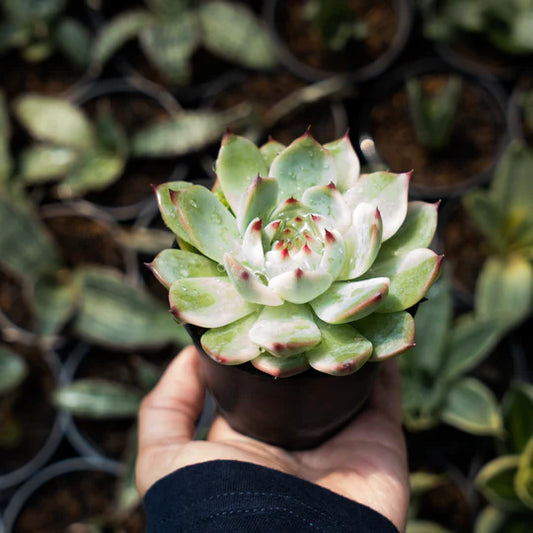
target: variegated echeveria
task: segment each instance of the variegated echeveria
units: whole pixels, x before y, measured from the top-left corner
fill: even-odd
[[[327,374],[342,375],[353,373],[367,361],[379,361],[408,349],[414,342],[414,322],[407,310],[422,298],[439,273],[442,258],[428,248],[437,225],[437,204],[408,200],[409,173],[378,172],[361,175],[358,158],[347,136],[321,146],[308,132],[286,147],[272,139],[259,148],[251,141],[230,133],[224,137],[216,163],[217,182],[213,190],[186,182],[170,182],[155,188],[162,217],[175,236],[181,248],[163,250],[149,266],[161,283],[168,288],[171,310],[179,321],[206,328],[200,340],[205,352],[218,362],[231,365],[250,361],[256,368],[278,377],[295,375],[311,367]]]

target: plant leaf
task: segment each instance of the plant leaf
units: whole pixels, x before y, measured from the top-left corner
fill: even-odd
[[[0,186],[6,183],[11,174],[12,166],[12,161],[10,153],[10,146],[11,130],[9,120],[8,112],[3,92],[0,91]]]
[[[391,281],[388,295],[379,308],[377,312],[389,313],[407,309],[420,301],[439,274],[443,257],[436,254],[431,250],[426,248],[419,248],[408,252],[403,256],[397,256],[371,267],[362,278],[368,279],[372,277],[388,277]]]
[[[442,420],[451,425],[469,433],[481,435],[500,435],[502,431],[502,420],[497,400],[493,392],[481,382],[473,378],[464,378],[451,386],[448,392],[445,405],[441,413]]]
[[[519,455],[506,455],[497,458],[487,463],[477,475],[475,481],[476,486],[491,503],[501,509],[513,511],[523,509],[520,499],[516,493],[514,480],[518,469],[519,459]]]
[[[95,73],[99,73],[103,66],[115,53],[122,45],[131,39],[138,36],[143,29],[149,27],[157,22],[157,18],[147,10],[141,9],[133,9],[121,13],[115,17],[110,21],[101,29],[94,42],[91,50],[92,54],[91,68]]]
[[[306,352],[306,355],[310,365],[313,369],[332,375],[339,376],[351,374],[359,369],[369,358],[372,351],[372,344],[351,325],[347,324],[341,325],[331,325],[323,322],[319,322],[319,326],[321,334],[321,341],[318,345]]]
[[[259,370],[276,378],[284,378],[293,376],[301,373],[308,369],[309,365],[305,354],[299,354],[287,357],[278,357],[265,352],[260,355],[252,361],[253,366]]]
[[[201,186],[195,185],[176,192],[169,192],[177,209],[178,215],[187,240],[204,255],[219,263],[223,263],[225,253],[238,252],[240,245],[240,237],[235,218],[213,193]]]
[[[54,33],[54,40],[57,47],[70,62],[75,66],[80,69],[86,68],[90,64],[91,36],[87,28],[74,18],[64,17],[59,21]]]
[[[17,388],[26,377],[28,370],[27,365],[24,359],[12,350],[4,346],[0,346],[0,397]]]
[[[306,133],[294,141],[273,160],[269,174],[278,180],[280,188],[280,202],[291,197],[300,200],[305,190],[311,187],[321,185],[327,185],[331,182],[336,183],[337,179],[337,173],[335,161],[329,152],[314,139],[308,131]]]
[[[95,133],[91,124],[81,109],[63,98],[33,94],[25,94],[17,98],[12,106],[18,119],[35,139],[66,147],[84,150],[95,145]]]
[[[446,349],[446,357],[444,363],[443,374],[448,379],[453,379],[463,374],[472,369],[482,361],[494,348],[501,338],[501,333],[493,323],[480,322],[475,320],[462,321],[458,321],[451,333],[448,345]]]
[[[45,144],[35,144],[24,150],[21,155],[20,162],[20,177],[25,183],[32,184],[38,184],[59,178],[67,173],[74,165],[79,157],[79,153],[71,148],[64,147]]]
[[[31,280],[47,272],[54,272],[60,268],[60,261],[53,241],[41,223],[29,212],[15,205],[11,198],[0,196],[0,238],[0,264],[7,268],[16,277]]]
[[[174,119],[149,125],[135,132],[131,141],[131,147],[132,155],[139,157],[174,157],[196,151],[219,139],[228,123],[228,115],[211,111],[190,111],[181,113]]]
[[[262,154],[268,169],[270,169],[272,163],[275,158],[286,146],[278,142],[271,138],[267,143],[263,144],[260,148],[261,154]]]
[[[475,298],[475,315],[482,321],[493,321],[504,331],[522,322],[531,311],[533,292],[533,266],[528,260],[517,255],[513,255],[506,258],[502,257],[489,257],[484,264],[476,285]]]
[[[313,309],[320,319],[330,324],[343,324],[360,319],[372,313],[379,307],[389,291],[389,279],[385,277],[377,277],[372,279],[333,283],[329,289],[324,292],[310,303]]]
[[[100,379],[80,379],[71,384],[60,387],[54,392],[54,403],[59,407],[77,416],[100,419],[136,417],[143,394],[139,391],[130,389],[121,384]]]
[[[508,453],[521,454],[530,438],[533,434],[533,385],[526,383],[514,382],[504,397],[503,408],[504,425],[507,431],[505,443]]]
[[[243,137],[229,133],[224,136],[215,165],[218,182],[227,201],[234,212],[237,213],[241,201],[241,197],[245,191],[254,181],[257,176],[267,177],[268,173],[268,168],[260,151],[254,143]]]
[[[202,29],[202,41],[204,46],[215,55],[250,68],[261,69],[269,69],[275,66],[277,62],[274,45],[267,31],[260,23],[251,10],[243,4],[220,1],[214,1],[200,4],[197,11]]]
[[[144,290],[128,282],[122,274],[114,270],[95,267],[86,267],[79,270],[77,274],[80,278],[81,286],[81,293],[79,309],[74,325],[75,329],[80,336],[93,342],[122,349],[160,346],[170,343],[182,346],[190,343],[190,338],[183,327],[175,323],[166,307]]]
[[[388,240],[382,243],[378,256],[377,261],[382,261],[393,256],[403,255],[412,250],[418,248],[424,248],[429,246],[435,233],[437,226],[437,215],[438,203],[433,204],[419,201],[408,202],[406,218],[395,235]]]
[[[353,324],[361,333],[366,338],[372,343],[373,349],[370,359],[372,361],[380,361],[399,354],[409,349],[414,345],[415,323],[411,315],[407,312],[403,312],[384,314],[373,314],[356,322]]]
[[[271,178],[262,178],[257,176],[241,194],[239,203],[236,212],[237,224],[241,234],[255,218],[264,219],[266,220],[268,216],[276,206],[279,192],[278,182]]]
[[[58,193],[60,197],[64,199],[82,196],[88,192],[101,190],[106,188],[118,180],[121,176],[124,170],[126,163],[126,159],[124,155],[117,154],[102,150],[97,150],[84,153],[67,173],[66,177],[62,180],[58,187]]]
[[[253,313],[225,326],[210,329],[203,334],[201,338],[202,347],[208,355],[221,364],[233,365],[245,363],[259,356],[262,350],[249,337],[248,333],[257,319],[259,313]]]
[[[184,278],[207,277],[219,277],[224,273],[218,264],[203,256],[198,254],[183,250],[171,249],[166,249],[159,253],[149,267],[156,277],[166,288],[170,288],[173,282]]]
[[[163,220],[169,229],[178,237],[184,241],[189,242],[189,238],[179,218],[176,207],[172,199],[171,191],[176,192],[180,191],[192,186],[190,182],[179,181],[170,182],[164,183],[154,188],[160,213]]]
[[[342,193],[354,186],[359,178],[360,172],[360,163],[356,153],[350,140],[348,134],[332,142],[325,144],[324,146],[334,158],[337,170],[337,188]]]
[[[199,43],[200,36],[198,30],[196,17],[191,13],[186,12],[170,19],[161,19],[156,23],[142,29],[140,33],[140,41],[143,51],[151,63],[170,81],[178,84],[186,82],[190,76],[190,60],[192,55]]]
[[[37,319],[39,333],[44,336],[51,336],[57,334],[74,312],[79,294],[79,285],[75,276],[70,276],[64,272],[60,272],[58,276],[43,276],[37,279],[33,287],[33,302]]]
[[[280,307],[264,307],[249,333],[250,339],[255,343],[273,355],[280,357],[290,357],[313,347],[319,343],[321,339],[320,331],[314,321],[311,310],[306,306],[286,302]]]
[[[436,378],[446,361],[448,354],[448,337],[451,330],[453,305],[451,289],[446,282],[437,282],[428,293],[428,300],[421,303],[417,310],[415,320],[415,345],[408,356],[412,363]]]
[[[378,208],[383,221],[383,242],[395,234],[404,222],[407,213],[408,199],[408,189],[410,177],[408,173],[395,174],[388,172],[375,172],[361,175],[353,187],[347,190],[343,195],[348,205],[354,209],[360,203],[370,203],[374,208]]]
[[[345,260],[341,270],[338,276],[339,280],[354,279],[360,277],[371,267],[374,262],[379,251],[382,240],[382,229],[383,231],[382,219],[378,210],[370,204],[366,203],[361,203],[355,207],[353,211],[352,222],[348,230],[344,233],[345,253]]]
[[[175,317],[184,322],[207,328],[214,328],[227,325],[255,311],[259,306],[245,301],[239,294],[227,277],[205,277],[203,278],[191,278],[181,279],[173,283],[170,288],[169,298],[172,311]]]
[[[531,510],[533,510],[533,436],[532,434],[522,453],[519,460],[518,469],[515,479],[515,490],[521,501]]]

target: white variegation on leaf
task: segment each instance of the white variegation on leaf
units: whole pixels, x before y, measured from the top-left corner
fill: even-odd
[[[222,364],[239,364],[250,361],[256,368],[277,377],[288,377],[311,368],[334,376],[356,372],[367,360],[378,361],[401,353],[413,345],[414,321],[405,310],[419,302],[438,275],[442,258],[428,248],[436,228],[438,203],[408,202],[409,173],[397,174],[382,172],[360,175],[359,161],[347,135],[322,147],[308,132],[286,147],[272,139],[259,148],[249,140],[230,133],[225,136],[216,162],[217,180],[213,191],[183,181],[160,185],[155,189],[162,217],[183,250],[163,250],[149,266],[169,291],[171,309],[177,319],[206,329],[200,340],[205,352]]]

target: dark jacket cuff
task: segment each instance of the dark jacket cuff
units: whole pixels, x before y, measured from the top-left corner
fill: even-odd
[[[147,519],[147,533],[185,532],[190,533],[240,532],[269,533],[275,531],[295,533],[300,532],[348,532],[397,533],[395,526],[386,518],[374,510],[307,481],[275,470],[245,462],[220,460],[192,465],[178,470],[155,483],[146,494],[144,503]]]

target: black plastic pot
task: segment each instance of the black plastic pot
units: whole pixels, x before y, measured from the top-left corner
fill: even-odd
[[[119,472],[118,465],[100,458],[78,458],[66,459],[50,465],[39,472],[24,484],[14,493],[7,506],[4,513],[4,524],[6,533],[17,531],[17,523],[23,511],[32,505],[32,497],[39,491],[46,491],[47,484],[51,482],[58,482],[63,476],[70,475],[77,476],[79,486],[87,473],[98,473],[104,478],[110,477],[108,483],[114,483]],[[42,523],[40,531],[60,531],[49,523]],[[79,501],[78,512],[82,513],[86,505],[86,501]],[[82,499],[87,501],[91,500],[92,494],[85,494]],[[61,521],[62,517],[58,515],[50,518]],[[39,513],[44,513],[44,509],[38,509]],[[70,508],[68,512],[74,512]],[[78,518],[87,518],[81,516]]]
[[[30,457],[21,465],[10,471],[0,474],[0,501],[4,492],[27,480],[49,460],[58,448],[63,435],[64,415],[61,413],[57,413],[51,420],[47,435],[37,452]],[[43,359],[51,374],[54,382],[58,381],[61,369],[61,363],[57,354],[53,350],[48,350],[43,354]]]
[[[314,448],[329,439],[351,420],[363,407],[373,388],[380,367],[380,363],[368,363],[351,375],[339,377],[310,370],[298,375],[286,378],[277,378],[257,370],[250,364],[230,366],[217,363],[202,351],[197,330],[190,328],[197,348],[201,353],[200,366],[207,388],[212,395],[220,413],[236,431],[270,444],[293,450]]]
[[[413,9],[411,0],[396,0],[392,2],[397,22],[395,34],[389,47],[384,53],[368,64],[342,72],[321,69],[313,67],[307,64],[293,54],[284,40],[282,34],[283,25],[286,20],[284,12],[286,3],[278,0],[266,0],[264,4],[264,16],[270,28],[273,39],[277,46],[280,60],[287,69],[302,78],[311,81],[316,81],[340,75],[344,75],[354,83],[361,83],[376,78],[389,68],[405,48],[410,35],[413,22]]]
[[[396,172],[414,170],[410,186],[410,194],[414,199],[435,200],[459,196],[471,187],[484,185],[489,182],[496,164],[508,141],[506,113],[506,94],[496,81],[474,77],[456,70],[439,60],[429,59],[400,66],[387,77],[387,82],[376,84],[368,88],[360,105],[360,119],[359,148],[365,163],[372,168],[385,168]],[[465,171],[464,178],[455,183],[432,185],[416,182],[417,167],[415,161],[407,161],[407,168],[397,169],[380,153],[380,146],[375,134],[375,125],[372,115],[375,107],[397,96],[403,88],[407,79],[414,77],[432,76],[433,75],[458,76],[466,86],[476,94],[492,118],[494,134],[497,136],[494,149],[490,154],[490,159],[481,170],[469,174]],[[406,140],[402,138],[395,151],[406,154]],[[456,159],[444,151],[440,157],[442,161],[448,163]],[[405,114],[405,123],[410,122],[408,111],[404,105],[401,112]],[[439,175],[436,167],[432,175]],[[452,136],[451,143],[456,137]]]

